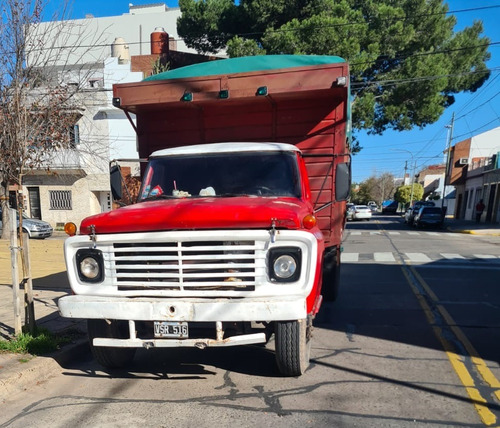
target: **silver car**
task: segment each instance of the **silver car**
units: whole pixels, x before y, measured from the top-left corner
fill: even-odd
[[[36,219],[32,219],[23,214],[23,219],[22,223],[23,231],[28,234],[29,238],[38,238],[43,239],[51,236],[53,232],[52,226],[48,223],[44,221]],[[0,234],[3,228],[2,221],[2,212],[0,209]],[[19,226],[19,219],[17,223]]]
[[[353,215],[352,219],[355,220],[370,220],[372,217],[372,212],[370,208],[366,205],[355,205],[353,211]]]

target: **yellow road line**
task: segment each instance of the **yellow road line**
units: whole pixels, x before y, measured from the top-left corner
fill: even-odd
[[[423,310],[429,323],[432,327],[434,333],[442,345],[453,368],[464,386],[469,397],[473,400],[473,404],[483,424],[490,426],[496,423],[497,419],[494,413],[490,411],[487,405],[487,400],[482,397],[479,390],[475,386],[474,380],[463,361],[462,357],[454,352],[453,347],[445,338],[442,332],[442,329],[436,326],[436,320],[431,308],[424,297],[420,292],[413,282],[405,267],[409,269],[416,280],[417,280],[436,307],[445,322],[447,327],[453,331],[457,338],[462,343],[469,354],[471,360],[483,379],[489,384],[491,388],[499,388],[500,384],[483,360],[479,357],[477,352],[463,333],[457,326],[451,316],[442,305],[438,304],[437,296],[424,280],[412,266],[406,265],[401,268],[405,277]],[[496,397],[500,399],[500,389],[494,392]]]
[[[498,380],[487,366],[483,359],[479,357],[479,354],[459,327],[457,327],[456,323],[446,309],[442,305],[437,303],[438,301],[437,297],[417,271],[411,266],[412,272],[433,301],[436,303],[436,307],[449,327],[464,346],[471,358],[478,371],[481,375],[483,379],[491,388],[500,389],[500,381]],[[500,391],[496,391],[496,395],[500,393]]]

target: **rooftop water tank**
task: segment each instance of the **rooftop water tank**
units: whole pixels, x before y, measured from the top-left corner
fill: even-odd
[[[169,49],[169,34],[165,31],[163,27],[157,27],[151,35],[150,37],[151,45],[151,54],[158,54],[167,53],[168,55]]]
[[[120,37],[117,37],[112,44],[111,49],[111,56],[118,58],[118,64],[127,64],[130,60],[130,55],[129,46],[126,44],[124,39]]]

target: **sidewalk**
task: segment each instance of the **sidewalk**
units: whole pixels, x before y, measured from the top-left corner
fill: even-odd
[[[53,238],[42,240],[29,240],[33,282],[33,294],[37,326],[45,328],[54,333],[62,333],[69,330],[81,333],[82,339],[73,344],[67,345],[52,355],[35,357],[16,354],[0,353],[0,403],[13,394],[50,377],[55,371],[61,371],[61,364],[78,353],[82,353],[87,344],[85,333],[86,327],[84,321],[63,318],[59,315],[57,301],[61,297],[71,293],[66,273],[63,252],[64,237],[57,235]],[[6,240],[0,240],[0,341],[14,335],[14,315],[11,270],[11,261],[10,242]]]
[[[452,232],[470,234],[477,235],[500,236],[500,224],[496,223],[483,223],[485,222],[477,223],[471,220],[451,219],[446,218],[445,221],[445,228]]]

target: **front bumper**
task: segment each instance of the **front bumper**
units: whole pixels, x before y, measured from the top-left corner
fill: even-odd
[[[304,297],[279,296],[273,299],[267,298],[255,298],[233,299],[222,298],[212,299],[201,299],[137,298],[118,298],[78,295],[62,297],[58,302],[59,308],[62,316],[70,318],[151,321],[222,322],[281,321],[288,320],[303,319],[307,317],[306,301]]]
[[[93,346],[137,348],[194,347],[202,349],[208,347],[225,347],[264,343],[267,339],[266,334],[261,332],[224,336],[223,322],[281,321],[307,318],[305,298],[283,297],[275,300],[265,299],[186,299],[182,301],[175,299],[121,298],[111,298],[92,296],[71,295],[61,298],[58,302],[61,314],[65,317],[91,319],[126,320],[129,326],[128,338],[95,337],[92,342]],[[145,339],[136,336],[136,321],[215,322],[215,337],[176,339]]]
[[[54,229],[48,229],[44,230],[40,230],[42,231],[35,230],[31,230],[30,233],[31,238],[47,238],[51,236],[52,236],[53,230]]]

